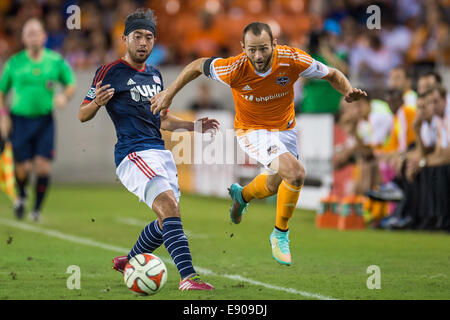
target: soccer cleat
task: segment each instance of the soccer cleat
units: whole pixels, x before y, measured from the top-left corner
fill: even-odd
[[[238,224],[241,222],[242,216],[246,211],[247,213],[248,203],[243,200],[242,195],[242,189],[244,188],[237,183],[233,183],[228,190],[230,195],[232,199],[232,205],[230,209],[230,217],[233,223]]]
[[[126,265],[128,262],[128,257],[126,256],[120,256],[118,257],[117,257],[112,260],[113,264],[113,265],[112,269],[116,270],[121,273],[123,273]]]
[[[374,200],[381,201],[386,201],[399,202],[403,200],[404,196],[402,189],[398,187],[395,183],[391,182],[388,183],[380,186],[378,190],[370,190],[365,193],[366,196]]]
[[[39,222],[41,217],[40,212],[36,210],[33,210],[30,214],[30,219],[35,222]]]
[[[291,265],[291,256],[289,246],[289,231],[284,232],[274,228],[274,229],[270,236],[270,242],[272,250],[272,255],[275,260],[279,263],[285,265]]]
[[[197,274],[193,274],[195,275],[180,280],[179,285],[179,289],[180,291],[201,290],[214,290],[214,287],[210,284],[200,279],[200,276]]]
[[[15,217],[20,220],[23,219],[25,211],[26,199],[24,198],[20,198],[20,197],[15,200],[13,205]]]

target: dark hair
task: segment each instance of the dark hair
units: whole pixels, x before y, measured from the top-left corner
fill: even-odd
[[[264,31],[266,31],[269,35],[271,42],[273,42],[273,36],[272,31],[269,25],[265,23],[261,22],[253,22],[249,24],[244,28],[242,41],[243,41],[245,45],[245,36],[249,30],[250,31],[255,35],[258,36]]]
[[[441,85],[437,85],[439,86],[434,86],[428,90],[422,95],[424,96],[428,96],[428,95],[433,93],[434,91],[438,91],[438,92],[441,97],[441,98],[445,99],[447,95],[447,91],[446,88]]]
[[[326,41],[327,34],[325,32],[321,31],[312,31],[311,33],[310,31],[309,37],[308,52],[311,54],[318,54],[319,50],[320,42],[322,41]]]
[[[380,38],[377,34],[369,34],[368,38],[370,47],[375,50],[379,50],[383,45],[383,44]]]
[[[146,10],[141,7],[134,12],[128,15],[125,21],[124,35],[127,36],[132,32],[139,29],[144,29],[152,32],[155,37],[156,35],[156,18],[154,15],[153,10],[149,9]]]
[[[437,83],[442,84],[442,76],[437,72],[433,70],[428,70],[426,71],[425,71],[420,74],[419,73],[418,79],[423,78],[421,77],[426,77],[433,76],[435,79]]]
[[[143,19],[148,20],[152,23],[156,25],[157,24],[157,20],[152,9],[150,9],[138,8],[136,11],[130,14],[126,17],[125,24],[126,24],[138,19]]]
[[[412,79],[413,76],[412,73],[411,69],[410,69],[403,65],[399,65],[399,66],[394,67],[390,70],[392,71],[393,70],[399,70],[403,71],[404,74],[406,78],[411,79]]]

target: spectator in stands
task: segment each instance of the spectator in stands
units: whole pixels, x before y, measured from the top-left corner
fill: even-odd
[[[324,36],[319,43],[319,54],[330,64],[335,66],[345,74],[348,74],[348,66],[347,62],[348,58],[348,54],[347,51],[341,49],[339,45],[340,43],[340,39],[342,36],[342,31],[339,23],[331,19],[327,19],[324,24],[323,30]]]
[[[403,100],[404,104],[411,107],[416,108],[416,104],[417,96],[416,92],[412,88],[412,79],[411,75],[409,71],[406,67],[402,66],[398,66],[390,70],[389,74],[388,85],[388,89],[395,89],[403,91]]]
[[[434,119],[437,137],[436,142],[436,147],[433,153],[426,156],[424,160],[424,165],[431,166],[437,166],[450,164],[450,109],[447,100],[447,92],[445,88],[441,86],[436,86],[426,92],[426,103],[430,105],[433,109],[435,117]]]
[[[437,138],[436,126],[432,124],[435,117],[434,106],[426,101],[426,92],[424,92],[418,97],[417,104],[417,112],[415,121],[413,126],[416,134],[416,152],[407,159],[407,178],[411,182],[420,169],[419,161],[434,150]]]
[[[159,66],[163,64],[167,61],[169,54],[168,48],[167,48],[162,44],[160,44],[156,43],[153,49],[151,54],[145,63],[154,66]]]
[[[82,21],[82,30],[86,35],[97,30],[102,30],[102,19],[98,18],[103,14],[97,4],[93,0],[88,2],[83,2],[80,9],[82,16],[81,15]]]
[[[396,89],[388,89],[386,96],[386,100],[393,115],[393,125],[387,143],[384,144],[380,152],[376,153],[379,162],[380,172],[383,177],[384,184],[379,187],[379,190],[370,190],[365,194],[374,200],[391,201],[400,201],[403,197],[403,186],[405,162],[407,155],[415,146],[415,132],[413,126],[416,113],[415,108],[405,105],[403,101],[403,91]]]
[[[357,144],[356,135],[358,120],[358,108],[356,104],[346,102],[345,99],[341,99],[339,110],[335,117],[337,126],[341,129],[344,136],[344,140],[334,148],[333,161],[334,169],[339,170],[343,169],[349,165],[354,165],[356,161],[356,152]],[[355,192],[355,184],[352,180],[352,182],[346,191],[351,193]],[[353,180],[356,180],[353,175]]]
[[[406,54],[411,45],[412,33],[408,25],[404,24],[397,24],[396,22],[395,11],[385,12],[383,11],[381,18],[382,27],[380,31],[380,35],[381,39],[385,46],[394,52],[403,61]]]
[[[0,12],[0,65],[3,65],[5,61],[6,61],[10,54],[11,46],[11,39],[7,34],[5,28],[6,25],[5,20],[8,21],[2,12]]]
[[[380,139],[375,136],[375,130],[380,130],[385,123],[379,123],[379,113],[372,109],[369,97],[365,97],[357,102],[358,120],[356,131],[356,138],[358,147],[355,151],[357,152],[357,159],[356,163],[359,170],[358,178],[356,182],[355,193],[358,195],[364,195],[366,191],[370,190],[381,183],[377,161],[375,157],[375,146],[379,143],[375,140]]]
[[[89,39],[87,48],[88,52],[86,59],[89,66],[96,66],[105,64],[110,62],[116,60],[115,52],[111,49],[109,36],[100,29],[92,31],[89,35]]]
[[[421,73],[418,78],[417,83],[417,90],[419,95],[424,93],[433,87],[439,85],[437,84],[442,84],[442,78],[440,74],[432,70],[428,70],[426,71]]]
[[[440,7],[433,1],[428,1],[424,3],[426,8],[425,15],[425,22],[417,27],[414,32],[410,49],[409,48],[407,58],[409,62],[415,64],[425,64],[435,66],[437,62],[449,64],[448,58],[449,52],[449,27],[443,18]]]
[[[383,183],[377,156],[388,138],[392,129],[393,116],[386,102],[378,99],[363,98],[358,101],[347,106],[343,103],[341,108],[343,115],[341,118],[347,128],[346,132],[349,136],[348,142],[335,153],[335,167],[339,169],[346,165],[351,163],[355,165],[354,184],[353,192],[357,195],[364,195],[370,190]],[[389,213],[389,208],[385,203],[378,201],[366,199],[363,204],[366,220],[373,226],[378,226],[380,222]]]
[[[188,31],[185,47],[186,53],[190,55],[190,59],[194,59],[205,56],[228,56],[226,36],[224,30],[217,26],[213,15],[206,11],[200,12],[201,25],[199,29],[194,28]]]
[[[417,82],[417,90],[419,94],[424,93],[430,89],[437,86],[441,86],[442,84],[442,78],[440,74],[432,70],[428,70],[419,75]],[[448,91],[446,99],[447,103],[447,110],[450,109],[450,94]]]
[[[436,126],[437,135],[436,144],[434,151],[424,157],[419,165],[428,168],[435,173],[431,180],[433,185],[434,197],[430,200],[434,202],[434,209],[433,216],[429,214],[426,227],[428,227],[450,231],[450,114],[448,96],[445,87],[439,86],[429,90],[426,94],[426,103],[431,105],[437,117]]]
[[[415,138],[415,134],[413,128],[413,122],[415,118],[415,108],[405,105],[403,99],[403,92],[396,89],[391,89],[387,91],[386,100],[392,113],[394,116],[394,120],[389,142],[385,147],[385,151],[389,152],[387,157],[398,171],[400,167],[402,159],[404,158],[405,152],[409,150],[414,146]]]
[[[445,113],[447,92],[443,87],[436,86],[419,95],[418,104],[418,113],[415,123],[415,129],[417,133],[417,148],[414,153],[407,157],[407,163],[405,173],[407,179],[402,182],[405,196],[391,220],[387,223],[387,227],[394,228],[443,229],[450,231],[450,126],[450,117]]]
[[[123,31],[125,26],[124,22],[126,18],[129,14],[137,9],[136,1],[126,0],[122,0],[124,1],[120,1],[116,9],[115,14],[114,22],[112,24],[112,29],[108,31],[110,32],[112,41],[112,45],[117,57],[122,57],[125,53],[125,48],[124,43],[122,39]],[[161,30],[165,29],[161,25]]]
[[[65,31],[66,30],[63,25],[62,20],[62,16],[60,12],[56,10],[52,10],[46,15],[45,20],[46,25],[47,29],[47,38],[46,47],[55,51],[61,53],[62,49],[64,45],[64,41],[66,36]]]
[[[359,35],[355,42],[350,54],[350,68],[351,75],[359,79],[363,87],[371,88],[372,90],[384,88],[390,70],[395,67],[403,63],[397,54],[383,44],[377,33],[367,31]]]
[[[77,31],[72,31],[66,38],[63,49],[63,55],[65,60],[75,69],[83,69],[89,67],[87,57],[88,56],[86,42],[81,33]]]
[[[339,106],[341,95],[337,91],[333,90],[331,86],[328,82],[321,79],[302,79],[303,83],[303,99],[298,108],[301,113],[335,113],[339,110]],[[333,33],[335,32],[339,34],[340,30],[335,24],[335,31],[319,32],[312,32],[309,39],[309,49],[308,51],[311,57],[327,65],[347,69],[347,65],[344,59],[336,53],[335,47],[332,45],[337,42],[329,39],[335,39]]]

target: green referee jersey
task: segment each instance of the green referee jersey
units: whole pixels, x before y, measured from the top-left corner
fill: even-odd
[[[53,106],[53,99],[56,83],[60,83],[64,85],[75,84],[75,77],[73,72],[69,66],[64,60],[60,54],[48,49],[44,49],[42,56],[38,61],[31,60],[25,50],[14,55],[5,63],[0,81],[0,90],[6,95],[12,87],[13,91],[11,114],[30,117],[46,115],[52,112]]]

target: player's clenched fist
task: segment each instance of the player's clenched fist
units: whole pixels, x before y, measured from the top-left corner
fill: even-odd
[[[109,88],[111,84],[107,84],[103,86],[100,86],[102,82],[103,81],[99,81],[96,85],[96,93],[95,91],[96,96],[94,100],[94,101],[97,105],[102,106],[108,103],[109,100],[113,97],[115,89],[113,88]]]

